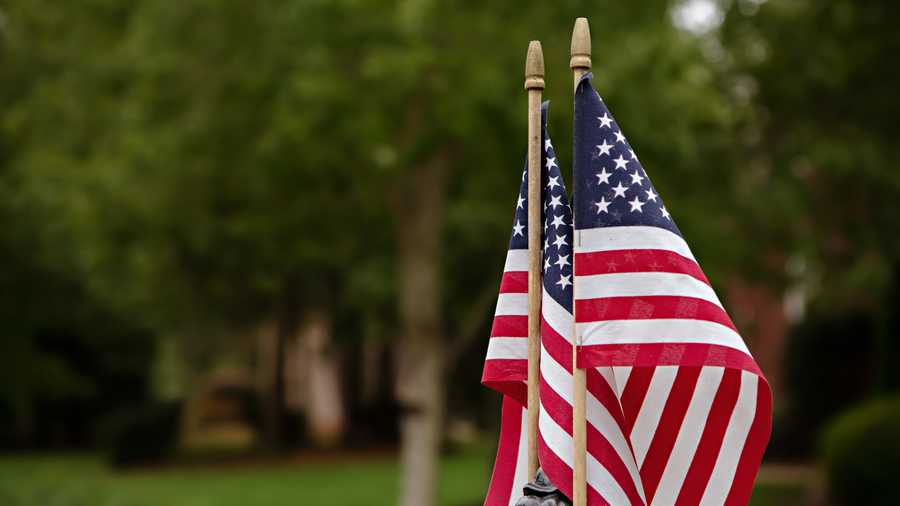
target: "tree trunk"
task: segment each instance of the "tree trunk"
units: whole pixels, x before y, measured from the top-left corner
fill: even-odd
[[[443,340],[441,334],[442,321],[441,258],[441,243],[444,220],[445,181],[447,161],[442,157],[436,157],[418,169],[411,177],[398,210],[397,218],[399,249],[399,299],[402,336],[397,350],[397,398],[401,405],[401,506],[429,506],[434,505],[443,410],[442,365]]]
[[[308,368],[305,386],[307,391],[305,396],[309,438],[316,446],[327,447],[340,443],[346,424],[342,392],[340,385],[340,360],[333,348],[331,315],[326,309],[316,308],[306,312],[300,331],[300,340]]]

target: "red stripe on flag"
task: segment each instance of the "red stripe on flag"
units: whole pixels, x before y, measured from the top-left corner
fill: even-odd
[[[695,389],[701,367],[681,367],[678,371],[649,448],[642,465],[640,473],[647,500],[652,503],[657,488],[668,461]]]
[[[571,344],[562,336],[542,317],[541,322],[541,342],[543,346],[547,351],[565,370],[571,374],[572,370],[572,353]]]
[[[581,253],[576,253],[575,275],[580,276],[615,273],[644,272],[658,272],[679,273],[689,275],[709,285],[709,282],[699,265],[694,261],[671,251],[651,249],[631,249],[629,250],[621,250]]]
[[[752,492],[752,487],[771,432],[772,395],[768,383],[761,375],[758,379],[756,412],[736,470],[732,485],[725,503],[727,505],[744,505],[748,503]]]
[[[685,319],[702,320],[718,323],[738,332],[731,319],[723,309],[714,303],[699,298],[678,296],[642,296],[638,297],[611,297],[575,300],[578,323],[599,321],[616,320],[669,319]]]
[[[619,398],[613,388],[602,374],[595,369],[586,369],[586,388],[604,407],[616,422],[620,430],[623,434],[627,434],[626,427]],[[626,441],[628,441],[630,447],[630,441],[626,436]]]
[[[571,436],[572,432],[572,423],[573,419],[572,410],[572,405],[553,390],[545,381],[541,381],[539,385],[540,396],[542,407],[559,426],[567,433]]]
[[[508,506],[513,490],[518,454],[520,450],[519,445],[521,434],[523,407],[511,399],[504,396],[502,405],[501,418],[501,432],[493,472],[484,506]]]
[[[699,504],[718,457],[725,434],[739,395],[741,380],[741,371],[737,369],[726,369],[714,398],[699,442],[692,461],[681,487],[677,500],[676,505],[686,506]]]
[[[628,380],[620,400],[622,408],[625,428],[624,433],[629,436],[642,406],[651,382],[655,368],[653,367],[633,367],[629,376]]]
[[[528,271],[507,271],[503,273],[499,293],[527,293],[528,289]]]
[[[495,316],[493,322],[490,337],[518,337],[527,338],[528,334],[528,319],[527,315],[523,316],[513,315],[503,315],[499,316]]]
[[[493,359],[485,362],[482,380],[482,384],[506,395],[511,397],[517,401],[523,406],[527,404],[527,360],[500,359]]]
[[[555,486],[557,486],[562,493],[568,497],[572,497],[572,468],[560,458],[547,444],[541,431],[538,431],[538,441],[540,465]]]

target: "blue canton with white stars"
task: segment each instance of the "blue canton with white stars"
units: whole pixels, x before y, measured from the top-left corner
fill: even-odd
[[[574,152],[574,194],[576,226],[579,230],[588,228],[622,226],[653,226],[667,229],[677,234],[681,234],[630,145],[601,98],[591,85],[592,74],[588,73],[580,80],[576,93],[575,101]]]
[[[542,135],[541,180],[543,204],[542,209],[543,232],[542,237],[542,264],[544,290],[562,306],[571,312],[573,291],[572,250],[572,210],[569,204],[566,188],[551,140],[547,132],[547,123],[548,101],[542,105]],[[509,249],[527,249],[528,245],[527,217],[528,213],[527,186],[527,169],[527,162],[520,188]]]

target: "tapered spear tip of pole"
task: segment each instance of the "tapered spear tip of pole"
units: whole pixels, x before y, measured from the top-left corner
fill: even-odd
[[[591,69],[591,40],[589,24],[587,18],[579,17],[575,22],[572,34],[570,56],[571,54],[570,66],[573,70],[578,68],[587,69]]]
[[[525,75],[525,89],[544,89],[545,85],[544,78],[544,64],[542,48],[540,41],[535,40],[530,42],[526,58]]]

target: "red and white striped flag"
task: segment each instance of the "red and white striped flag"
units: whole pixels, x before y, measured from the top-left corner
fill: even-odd
[[[575,271],[574,284],[576,329],[580,343],[578,365],[601,372],[596,382],[605,384],[619,400],[621,418],[618,422],[628,439],[645,503],[654,505],[683,504],[746,504],[771,430],[771,393],[766,381],[637,158],[606,106],[592,87],[589,74],[582,79],[575,94]],[[590,478],[604,474],[589,464],[588,481],[596,494],[588,504],[626,504]],[[592,424],[589,418],[588,447]]]

